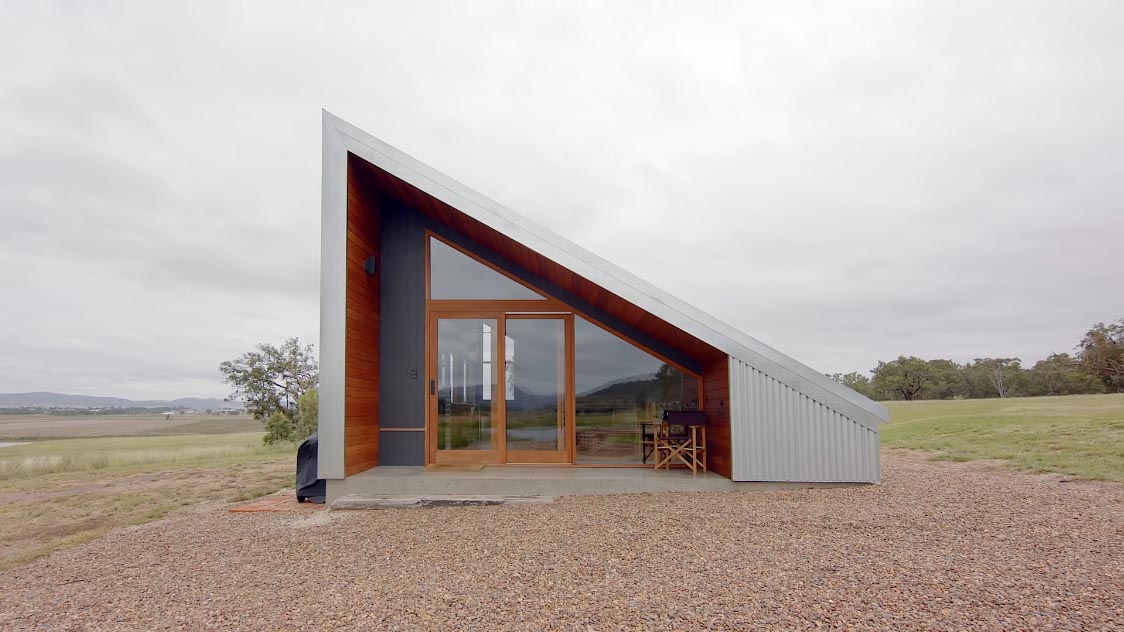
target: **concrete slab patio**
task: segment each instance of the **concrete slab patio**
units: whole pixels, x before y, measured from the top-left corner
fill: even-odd
[[[412,495],[571,496],[638,493],[742,491],[857,485],[848,483],[768,483],[734,482],[718,474],[701,472],[694,476],[688,469],[658,470],[641,468],[499,466],[471,468],[377,467],[339,481],[329,481],[328,502],[345,495]]]

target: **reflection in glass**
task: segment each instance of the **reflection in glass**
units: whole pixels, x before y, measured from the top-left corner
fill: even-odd
[[[432,299],[491,300],[526,300],[545,299],[542,296],[435,238],[430,238],[430,291]]]
[[[664,410],[698,410],[698,380],[582,318],[575,316],[576,436],[577,463],[642,463],[644,457],[640,423],[647,421],[660,421]]]
[[[509,318],[506,323],[505,354],[506,358],[505,375],[507,396],[506,411],[506,440],[508,451],[529,450],[553,451],[565,449],[565,337],[564,320],[555,318],[541,319]]]
[[[496,352],[495,319],[443,319],[438,319],[437,450],[494,450],[492,418],[492,399],[497,377],[497,370],[493,360]]]

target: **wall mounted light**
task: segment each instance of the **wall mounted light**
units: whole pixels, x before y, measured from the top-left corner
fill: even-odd
[[[377,270],[377,257],[373,255],[366,257],[364,264],[364,270],[367,275],[372,275],[376,274]]]

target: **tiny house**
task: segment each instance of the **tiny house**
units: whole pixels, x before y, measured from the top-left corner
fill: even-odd
[[[889,417],[886,408],[519,215],[325,111],[323,133],[319,473],[329,484],[378,467],[546,465],[562,467],[651,467],[642,429],[670,410],[705,411],[709,470],[734,481],[879,482],[879,426]]]

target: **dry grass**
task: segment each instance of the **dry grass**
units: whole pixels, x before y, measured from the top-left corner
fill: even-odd
[[[53,440],[0,449],[0,569],[9,568],[57,549],[95,539],[109,531],[163,517],[170,512],[210,502],[232,502],[267,494],[293,484],[293,447],[287,446],[264,447],[261,443],[262,432],[231,434]]]
[[[261,445],[259,434],[254,433],[248,442],[225,445],[199,445],[174,448],[141,448],[128,450],[92,451],[85,449],[92,440],[80,440],[83,450],[76,452],[67,451],[70,446],[61,446],[68,441],[55,441],[32,444],[33,449],[44,448],[52,451],[48,453],[0,458],[0,481],[17,478],[50,474],[84,472],[94,470],[115,470],[143,465],[165,466],[176,463],[220,460],[269,454],[289,453],[288,447],[266,448]],[[237,438],[246,435],[230,435]]]
[[[262,431],[262,423],[247,415],[230,416],[208,415],[174,415],[169,419],[163,415],[154,414],[150,415],[107,415],[85,416],[61,415],[0,415],[0,440],[57,439],[87,437],[152,436],[161,435],[210,434],[223,434]]]

